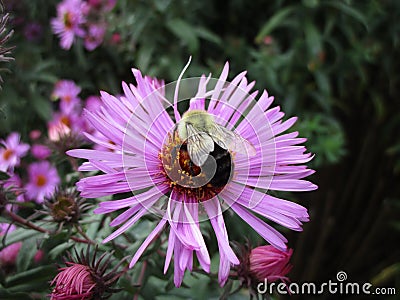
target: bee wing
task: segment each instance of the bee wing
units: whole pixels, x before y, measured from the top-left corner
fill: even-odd
[[[256,156],[256,150],[254,146],[248,141],[238,134],[230,130],[229,130],[222,126],[215,124],[213,132],[217,133],[212,136],[214,141],[221,147],[233,151],[251,156]]]
[[[198,166],[202,166],[205,162],[210,152],[214,151],[214,142],[210,135],[205,132],[197,130],[193,125],[187,123],[187,131],[188,135],[187,142],[187,147],[190,158],[194,164]]]

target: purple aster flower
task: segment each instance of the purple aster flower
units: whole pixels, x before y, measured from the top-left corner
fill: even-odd
[[[63,137],[68,136],[72,134],[81,134],[81,130],[83,129],[85,125],[84,121],[79,114],[75,111],[71,111],[67,113],[61,112],[54,113],[52,120],[48,124],[48,136],[51,141],[59,141]]]
[[[25,187],[26,191],[26,195],[29,199],[33,199],[38,203],[43,203],[44,199],[51,197],[54,193],[60,181],[56,168],[51,165],[48,161],[44,161],[40,162],[32,163],[28,168],[29,181]]]
[[[9,171],[13,171],[14,167],[19,165],[21,157],[25,156],[29,149],[29,144],[20,143],[20,133],[13,132],[8,136],[6,140],[0,140],[0,143],[3,147],[0,148],[0,171],[6,172]]]
[[[166,99],[168,94],[164,85],[160,85],[149,77],[143,77],[139,70],[133,70],[137,85],[122,84],[124,96],[117,98],[105,92],[101,93],[103,105],[101,110],[94,112],[85,111],[88,120],[104,138],[86,134],[93,142],[106,147],[112,151],[77,149],[66,152],[71,156],[89,159],[79,169],[83,171],[94,171],[101,170],[104,174],[81,179],[77,185],[83,197],[93,198],[135,191],[133,196],[119,200],[101,202],[95,212],[103,214],[125,209],[110,225],[120,227],[102,242],[108,242],[126,231],[147,213],[155,213],[161,216],[161,220],[139,248],[129,266],[134,266],[150,243],[163,232],[165,227],[169,225],[169,237],[164,272],[174,257],[174,284],[180,287],[186,269],[192,270],[194,254],[204,271],[210,272],[210,258],[199,224],[204,219],[209,219],[217,238],[220,256],[219,281],[222,286],[228,278],[231,265],[238,265],[239,261],[229,244],[228,232],[221,211],[231,209],[273,246],[285,252],[287,239],[255,213],[293,230],[302,231],[302,222],[309,221],[307,209],[295,203],[269,195],[267,190],[300,191],[310,191],[318,187],[303,178],[315,172],[302,165],[313,158],[301,144],[306,140],[299,137],[297,132],[282,134],[295,123],[296,117],[282,122],[284,114],[279,107],[270,108],[274,98],[264,91],[256,103],[254,100],[259,91],[251,92],[255,82],[247,82],[246,72],[239,73],[231,82],[227,82],[229,67],[227,62],[220,76],[210,89],[211,77],[203,76],[195,82],[197,93],[190,100],[188,111],[181,116],[177,108],[180,88],[182,73],[176,84],[173,104]],[[194,163],[192,147],[197,139],[203,142],[195,145],[208,156],[204,164]],[[196,132],[188,116],[197,115],[202,117],[195,120],[197,124]],[[207,173],[209,164],[214,167],[212,177]],[[225,132],[226,140],[217,140],[216,135],[220,135]],[[245,150],[255,151],[255,156],[244,155]],[[208,131],[209,127],[218,128],[213,132]]]
[[[60,99],[60,108],[64,113],[68,113],[72,111],[78,110],[80,109],[81,101],[78,96],[81,91],[81,88],[75,84],[75,82],[71,80],[61,80],[56,83],[52,94],[52,98],[56,99]]]
[[[98,47],[103,41],[106,29],[104,24],[90,24],[88,28],[87,32],[84,38],[84,45],[87,50],[91,51]]]
[[[33,144],[31,150],[32,156],[39,160],[43,160],[48,158],[51,154],[51,149],[44,145],[38,144]]]
[[[65,0],[57,5],[57,17],[51,20],[51,24],[53,32],[61,38],[60,45],[62,48],[67,50],[70,49],[73,43],[76,36],[82,37],[85,33],[84,28],[83,30],[82,25],[85,21],[83,12],[85,9],[86,3],[80,0]]]

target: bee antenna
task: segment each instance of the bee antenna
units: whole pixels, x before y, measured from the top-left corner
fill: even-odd
[[[176,122],[178,122],[181,118],[180,114],[179,113],[177,105],[178,101],[178,97],[179,89],[180,82],[183,76],[183,75],[189,66],[191,62],[192,56],[190,56],[188,61],[187,63],[180,74],[177,80],[177,81],[174,94],[174,104],[173,109],[174,107],[174,113]]]

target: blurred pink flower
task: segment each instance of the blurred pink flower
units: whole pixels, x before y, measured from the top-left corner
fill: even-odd
[[[119,33],[113,33],[111,37],[110,43],[114,45],[118,45],[117,44],[121,43],[121,34]]]
[[[32,130],[29,134],[30,139],[35,140],[39,139],[41,135],[41,131],[36,129],[37,130]]]
[[[71,131],[69,127],[64,124],[60,122],[59,123],[51,122],[48,125],[48,136],[50,140],[54,142],[59,141],[62,137],[67,136],[69,135]]]
[[[38,249],[33,259],[35,263],[39,263],[43,258],[44,255],[44,251],[40,249]]]
[[[40,144],[34,144],[33,146],[32,144],[31,150],[32,156],[39,160],[43,160],[48,158],[51,154],[51,149],[44,145]]]
[[[52,98],[56,99],[60,99],[60,107],[61,111],[67,113],[81,109],[81,100],[78,96],[81,91],[81,88],[75,84],[75,82],[71,80],[59,80],[55,85],[54,89],[52,93]]]
[[[103,41],[106,29],[104,24],[90,24],[88,28],[87,32],[84,38],[84,44],[86,49],[90,51],[91,51],[98,47]]]
[[[6,140],[0,140],[0,143],[3,147],[0,148],[0,171],[6,172],[9,171],[13,171],[15,166],[19,165],[21,157],[25,156],[29,149],[29,144],[20,143],[20,133],[14,132],[8,136]]]
[[[0,251],[0,267],[12,265],[14,265],[16,261],[18,254],[22,244],[22,242],[18,242],[10,245],[6,247]],[[15,225],[11,225],[6,223],[0,223],[0,236],[2,236],[7,233],[9,233],[15,230],[16,229]]]
[[[60,112],[54,113],[53,118],[48,124],[48,136],[51,141],[59,141],[63,137],[67,136],[73,133],[81,134],[83,129],[85,128],[85,121],[80,117],[82,116],[75,111],[71,111],[68,113]]]
[[[82,24],[86,21],[82,12],[88,4],[80,0],[65,0],[57,5],[57,17],[51,20],[51,25],[53,32],[61,38],[60,45],[62,48],[67,50],[71,48],[76,36],[82,37],[85,33]]]
[[[34,200],[38,203],[43,203],[44,199],[52,196],[56,189],[60,181],[56,168],[51,165],[48,161],[41,161],[43,162],[32,163],[28,168],[29,181],[25,188],[27,197]]]

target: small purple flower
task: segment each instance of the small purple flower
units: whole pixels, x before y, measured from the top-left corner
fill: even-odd
[[[32,144],[31,150],[32,156],[39,160],[44,160],[48,158],[51,154],[51,149],[44,145],[38,144],[34,144],[33,146]]]
[[[84,38],[84,44],[86,49],[90,51],[92,51],[100,45],[103,41],[106,29],[104,24],[90,24],[88,28],[87,32]]]
[[[38,203],[43,203],[44,199],[51,197],[54,193],[60,181],[56,168],[51,165],[47,160],[42,162],[32,163],[28,168],[29,181],[25,187],[27,197],[34,200]]]
[[[8,136],[6,140],[0,140],[0,143],[3,147],[0,148],[0,171],[6,172],[8,171],[12,172],[15,166],[18,166],[20,163],[20,158],[26,155],[29,149],[29,144],[20,143],[20,133],[13,132]]]
[[[85,20],[83,12],[87,4],[81,0],[65,0],[57,5],[57,17],[51,20],[51,25],[54,33],[61,38],[60,45],[62,48],[67,50],[71,48],[76,36],[80,37],[84,36],[85,32],[82,26],[84,24]]]
[[[81,88],[75,84],[75,82],[71,80],[59,80],[55,85],[54,89],[52,93],[52,99],[60,99],[60,108],[62,112],[68,113],[72,111],[81,109],[80,104],[81,106],[81,101],[78,96],[81,91]]]
[[[85,127],[85,122],[81,115],[74,111],[70,111],[69,113],[59,112],[54,113],[52,120],[48,122],[48,136],[51,141],[59,141],[63,137],[67,136],[71,134],[76,134],[80,135]]]

